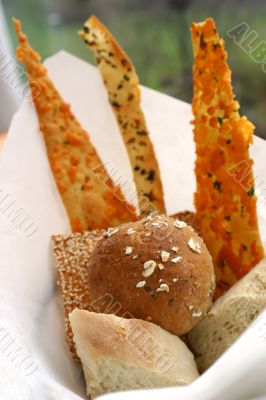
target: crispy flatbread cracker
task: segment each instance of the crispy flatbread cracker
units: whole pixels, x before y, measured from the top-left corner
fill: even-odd
[[[251,269],[264,257],[264,253],[258,227],[253,171],[253,162],[249,155],[249,146],[253,141],[253,124],[239,114],[239,104],[235,101],[231,81],[231,72],[227,63],[227,54],[224,47],[224,41],[220,39],[213,19],[207,19],[202,23],[192,24],[192,38],[194,53],[194,96],[193,100],[194,126],[194,138],[196,145],[196,163],[195,170],[197,182],[195,197],[196,214],[201,233],[212,256],[214,261],[218,286],[216,296],[218,297]]]
[[[118,123],[120,131],[129,155],[138,194],[139,206],[141,215],[151,210],[165,211],[163,191],[159,167],[148,131],[144,115],[140,105],[141,95],[138,77],[130,59],[103,24],[94,16],[85,21],[84,30],[79,34],[91,50],[95,58],[108,93],[108,97]]]
[[[21,24],[18,20],[14,20],[19,45],[17,49],[17,59],[25,65],[29,77],[31,89],[39,120],[40,129],[43,134],[48,156],[57,186],[70,219],[73,232],[118,225],[136,219],[136,214],[133,206],[128,205],[119,187],[115,186],[104,167],[88,135],[82,128],[71,111],[69,105],[65,103],[49,78],[46,69],[41,63],[41,57],[30,46],[25,35],[21,30]]]

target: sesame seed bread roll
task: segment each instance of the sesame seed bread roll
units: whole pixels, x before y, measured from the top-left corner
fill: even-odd
[[[78,354],[82,362],[87,386],[87,394],[93,398],[109,392],[134,389],[171,386],[179,386],[191,383],[199,376],[193,355],[182,341],[177,337],[167,332],[156,325],[148,322],[134,319],[125,319],[112,315],[100,314],[83,310],[75,309],[70,315],[70,321],[73,332]]]
[[[185,222],[161,215],[152,215],[138,222],[125,224],[119,227],[110,229],[105,237],[99,240],[88,262],[88,287],[91,302],[90,306],[93,311],[104,313],[109,313],[128,318],[138,318],[154,322],[170,332],[177,335],[185,334],[189,331],[201,320],[212,305],[212,298],[215,287],[215,280],[212,259],[203,241],[193,229],[189,226]]]

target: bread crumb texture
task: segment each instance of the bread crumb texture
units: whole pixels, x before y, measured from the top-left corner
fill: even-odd
[[[94,313],[76,309],[70,314],[70,319],[78,354],[82,362],[87,385],[87,394],[94,397],[110,392],[125,390],[147,388],[154,388],[186,385],[191,383],[198,377],[198,373],[193,355],[182,341],[177,337],[165,331],[158,326],[146,321],[122,318],[109,314]]]
[[[244,277],[239,281],[226,293],[216,301],[207,315],[188,335],[189,344],[195,355],[198,368],[201,373],[211,366],[235,341],[239,337],[255,318],[266,306],[266,259],[264,259]]]

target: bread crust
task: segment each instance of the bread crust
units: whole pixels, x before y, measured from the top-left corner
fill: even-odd
[[[120,316],[132,317],[152,321],[172,333],[179,335],[186,333],[200,321],[211,306],[215,284],[212,260],[203,241],[191,227],[185,224],[178,228],[174,219],[160,215],[156,215],[138,222],[121,225],[112,235],[107,235],[98,242],[88,262],[88,288],[95,311],[105,313],[113,313]],[[193,249],[193,243],[200,247],[198,252]]]
[[[87,385],[87,394],[94,397],[108,392],[141,388],[185,385],[191,383],[198,377],[198,373],[193,355],[182,341],[177,337],[167,332],[156,325],[145,321],[133,319],[129,320],[112,315],[102,314],[75,309],[70,315],[70,320],[78,353],[82,362]]]

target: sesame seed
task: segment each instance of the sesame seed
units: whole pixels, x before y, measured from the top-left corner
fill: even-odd
[[[147,237],[151,236],[151,232],[148,232],[144,235]]]
[[[159,283],[163,282],[163,279],[161,277],[159,280]]]
[[[169,286],[165,283],[161,283],[159,288],[157,288],[157,292],[159,292],[164,291],[169,292]]]
[[[164,268],[164,265],[162,264],[158,264],[158,268],[161,270],[165,269]]]
[[[140,256],[139,255],[135,255],[131,258],[135,260],[136,259]]]
[[[172,282],[173,280],[173,283],[176,283],[178,280],[178,278],[173,278]]]
[[[176,263],[181,262],[182,261],[182,257],[180,256],[178,256],[174,258],[171,260],[171,262]]]
[[[135,233],[137,231],[133,230],[134,229],[130,227],[127,231],[126,233],[127,235],[131,235]]]
[[[169,259],[170,253],[164,250],[162,251],[161,252],[161,258],[163,262],[165,262]]]
[[[108,228],[107,232],[107,236],[109,237],[118,232],[120,230],[117,228]]]
[[[177,248],[179,247],[176,246],[172,247],[172,251],[173,251],[177,253],[179,249]]]
[[[151,223],[152,226],[157,227],[161,227],[162,225],[162,223],[158,222],[155,222]]]
[[[182,221],[181,221],[177,219],[178,220],[175,220],[174,224],[173,222],[174,227],[178,227],[176,228],[181,229],[187,226],[186,222]]]
[[[66,245],[69,247],[74,247],[75,244],[73,240],[71,239],[70,239],[66,241]]]
[[[133,250],[133,247],[127,246],[125,250],[125,254],[128,255],[132,254]]]
[[[148,215],[145,219],[144,221],[147,222],[152,220],[152,216],[150,215]]]
[[[192,317],[199,317],[203,314],[202,313],[201,311],[197,312],[193,312],[192,314]]]
[[[137,288],[141,288],[145,286],[146,282],[144,279],[143,281],[141,281],[137,282],[136,287]]]
[[[192,238],[190,238],[188,242],[188,246],[189,246],[191,250],[197,253],[201,253],[201,249],[199,243],[198,243]]]

